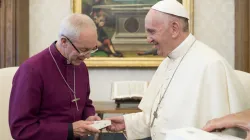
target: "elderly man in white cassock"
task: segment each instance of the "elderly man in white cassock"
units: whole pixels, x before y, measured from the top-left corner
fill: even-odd
[[[166,131],[184,127],[191,127],[202,128],[208,120],[244,110],[249,106],[249,98],[228,62],[213,49],[199,41],[188,31],[188,13],[182,4],[175,0],[164,0],[154,4],[146,16],[145,21],[145,26],[147,33],[147,38],[148,42],[152,43],[157,50],[157,53],[165,58],[158,68],[152,79],[148,88],[139,106],[142,112],[136,113],[110,118],[113,124],[106,129],[112,131],[117,131],[126,130],[128,139],[140,139],[150,137],[154,140],[160,140],[164,139]],[[237,131],[226,131],[230,134],[237,135]]]

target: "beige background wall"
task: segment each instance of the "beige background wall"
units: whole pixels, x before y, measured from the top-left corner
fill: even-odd
[[[234,18],[235,14],[234,9],[234,0],[194,0],[195,2],[195,10],[194,8],[195,14],[194,20],[195,26],[194,28],[195,32],[195,36],[202,41],[210,46],[215,49],[228,60],[231,65],[234,66],[234,55],[235,37],[234,39],[235,31],[235,27]]]
[[[234,0],[227,0],[226,2],[223,0],[194,0],[195,2],[194,8],[195,13],[194,22],[194,26],[195,36],[200,40],[214,48],[226,58],[233,67],[234,65]],[[30,56],[31,56],[48,47],[51,43],[57,39],[57,34],[60,21],[63,17],[71,13],[71,0],[30,0]],[[155,69],[130,69],[126,68],[124,69],[100,68],[96,69],[92,68],[93,69],[89,69],[91,86],[91,98],[96,101],[109,101],[110,97],[111,85],[112,81],[127,80],[145,80],[149,81],[154,73]]]

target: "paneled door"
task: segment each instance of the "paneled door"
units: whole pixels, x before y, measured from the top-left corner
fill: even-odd
[[[29,57],[29,0],[0,0],[0,68],[15,66],[19,65],[25,60]]]
[[[250,72],[250,1],[248,0],[235,0],[235,67],[236,69],[248,72]]]

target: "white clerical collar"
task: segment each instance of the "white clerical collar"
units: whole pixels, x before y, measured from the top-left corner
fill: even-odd
[[[192,45],[195,40],[196,40],[194,36],[190,33],[188,37],[176,48],[170,53],[169,53],[168,57],[171,59],[177,59],[177,58],[182,56],[186,54],[186,53]]]

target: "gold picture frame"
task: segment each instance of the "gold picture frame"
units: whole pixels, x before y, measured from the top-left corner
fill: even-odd
[[[84,61],[88,67],[152,67],[150,68],[158,67],[161,62],[162,62],[163,58],[159,57],[150,57],[144,56],[146,57],[92,57],[89,59]],[[194,33],[194,0],[182,0],[182,4],[185,6],[189,13],[190,18],[189,23],[189,29],[191,33]],[[82,13],[83,0],[71,0],[71,8],[73,13]]]

